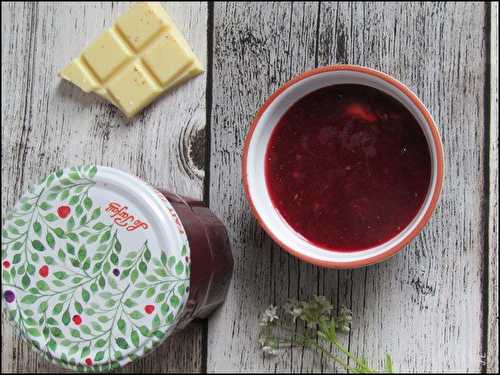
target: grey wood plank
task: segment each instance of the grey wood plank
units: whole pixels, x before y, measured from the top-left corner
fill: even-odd
[[[255,112],[268,95],[293,75],[315,67],[316,41],[317,3],[216,3],[214,13],[213,88],[212,130],[211,135],[210,207],[223,219],[228,227],[235,258],[235,267],[232,286],[226,303],[209,322],[207,372],[248,371],[262,372],[311,370],[311,366],[317,359],[306,353],[291,351],[282,356],[269,361],[262,358],[256,343],[258,331],[257,316],[267,305],[283,302],[286,297],[306,297],[319,291],[318,269],[302,263],[278,250],[252,218],[242,190],[240,170],[241,151],[245,131]]]
[[[479,371],[481,367],[482,280],[485,227],[483,210],[487,202],[483,194],[485,187],[485,99],[484,94],[486,54],[486,41],[484,33],[485,7],[474,3],[419,4],[401,3],[321,3],[319,11],[315,3],[246,4],[238,3],[217,3],[214,10],[213,99],[211,133],[210,206],[228,225],[235,257],[235,273],[228,301],[209,323],[207,371],[253,371],[288,372],[337,371],[306,352],[291,351],[272,360],[264,359],[257,345],[257,314],[271,303],[284,303],[289,296],[306,298],[315,293],[324,294],[331,298],[337,307],[345,303],[354,310],[353,328],[347,342],[353,352],[366,356],[375,367],[380,367],[385,351],[392,352],[397,369],[408,372],[451,371]],[[252,217],[241,186],[241,151],[244,135],[257,109],[276,88],[294,75],[315,66],[334,63],[356,63],[385,71],[408,85],[427,105],[439,126],[445,147],[446,177],[442,198],[433,219],[420,236],[400,254],[383,264],[352,271],[325,270],[303,264],[279,250],[263,232]],[[319,38],[315,40],[319,14]]]
[[[355,272],[352,286],[352,301],[364,301],[352,304],[355,327],[350,336],[351,349],[374,359],[380,359],[386,349],[393,353],[395,362],[402,371],[478,371],[481,367],[481,346],[482,286],[484,230],[483,216],[484,200],[485,136],[484,129],[486,37],[484,33],[485,8],[472,3],[450,4],[384,4],[382,10],[378,4],[358,4],[352,8],[344,5],[325,7],[323,24],[330,25],[337,19],[336,35],[344,35],[336,44],[346,48],[334,51],[351,63],[366,65],[389,73],[412,88],[428,107],[438,124],[444,144],[446,172],[444,188],[440,203],[430,224],[416,240],[402,253],[387,263]],[[323,64],[335,62],[330,54],[321,59]]]
[[[156,186],[200,199],[203,197],[204,153],[194,151],[205,148],[204,141],[206,113],[205,96],[206,76],[201,76],[169,92],[129,122],[115,108],[94,96],[83,93],[77,88],[58,79],[57,72],[131,4],[122,2],[58,3],[2,3],[2,213],[12,206],[23,191],[39,177],[58,167],[86,163],[114,166],[137,175]],[[198,372],[202,370],[203,328],[201,323],[194,323],[186,331],[173,337],[152,355],[127,368],[127,372]],[[2,372],[59,372],[58,368],[45,361],[16,336],[10,326],[2,318]],[[202,2],[174,3],[165,5],[202,62],[206,64],[207,4]]]
[[[498,17],[498,1],[491,4],[491,12],[490,55],[491,61],[490,72],[490,104],[489,165],[490,169],[489,174],[489,275],[488,295],[489,297],[487,353],[487,371],[491,373],[498,373],[499,369],[498,357],[499,353],[498,342],[498,322],[499,318],[498,305],[498,279],[499,275],[498,254],[498,218],[499,214],[498,199],[498,108],[498,44],[499,40]]]

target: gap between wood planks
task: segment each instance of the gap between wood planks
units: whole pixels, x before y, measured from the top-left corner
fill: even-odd
[[[481,329],[482,335],[482,358],[481,369],[482,373],[498,372],[498,323],[493,324],[495,320],[498,322],[498,309],[491,304],[498,303],[497,298],[498,291],[493,290],[499,285],[492,285],[498,277],[498,266],[496,253],[498,249],[497,227],[498,203],[498,191],[494,191],[498,188],[498,122],[498,92],[493,90],[498,90],[498,73],[496,69],[493,77],[492,66],[498,70],[498,5],[487,2],[485,6],[485,28],[486,50],[485,78],[484,87],[485,105],[484,110],[485,142],[484,194],[486,199],[482,224],[485,228],[483,260],[484,264],[482,283],[483,300]],[[491,293],[497,293],[493,297]],[[489,262],[493,263],[491,268]]]
[[[203,200],[205,205],[209,208],[210,198],[210,166],[211,144],[211,128],[212,104],[213,59],[214,18],[214,2],[208,2],[207,9],[207,61],[206,84],[206,113],[205,136],[205,162],[203,188]],[[202,366],[201,373],[207,373],[208,361],[208,319],[203,320],[202,339]]]
[[[481,366],[481,372],[486,374],[488,367],[488,362],[489,308],[489,281],[490,277],[489,270],[489,214],[489,200],[491,195],[489,182],[490,178],[490,151],[489,147],[490,141],[490,107],[491,103],[490,88],[491,66],[490,62],[491,50],[491,40],[490,36],[491,24],[491,4],[485,2],[485,22],[486,56],[484,90],[485,101],[484,112],[485,139],[484,156],[485,163],[484,174],[484,193],[486,206],[483,212],[482,225],[486,228],[485,231],[483,250],[483,273],[481,283],[481,287],[483,296],[482,301],[482,311],[481,332],[482,336],[481,349],[481,355],[482,359]]]

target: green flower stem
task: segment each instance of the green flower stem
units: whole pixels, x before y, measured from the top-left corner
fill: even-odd
[[[339,350],[343,353],[349,358],[353,360],[359,367],[366,368],[366,365],[362,362],[356,357],[341,345],[337,340],[333,340],[331,343]],[[374,372],[375,371],[369,370],[370,372]]]
[[[355,371],[357,370],[351,367],[345,362],[338,357],[332,354],[322,346],[316,342],[314,341],[310,343],[310,344],[322,353],[331,359],[335,362],[339,364],[347,371]]]
[[[347,363],[338,357],[332,354],[314,340],[313,338],[302,335],[291,329],[280,324],[279,328],[289,333],[294,337],[298,339],[301,344],[307,347],[311,348],[311,347],[315,349],[343,367],[347,371],[355,371],[355,368],[350,367]]]

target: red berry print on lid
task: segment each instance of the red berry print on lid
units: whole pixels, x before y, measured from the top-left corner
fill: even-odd
[[[49,267],[46,265],[42,266],[39,270],[39,275],[44,278],[46,278],[48,276],[49,272]]]
[[[58,216],[63,219],[64,219],[69,216],[70,212],[71,214],[71,209],[69,206],[63,205],[65,206],[60,206],[57,210]]]
[[[5,260],[3,263],[3,267],[6,269],[10,268],[11,265],[9,261]]]
[[[74,315],[72,319],[75,325],[80,325],[82,322],[82,317],[81,319],[80,315]]]
[[[85,360],[85,364],[90,367],[91,366],[93,365],[93,362],[91,358],[86,358]]]
[[[155,309],[154,305],[146,305],[144,309],[147,314],[151,314],[153,313]]]

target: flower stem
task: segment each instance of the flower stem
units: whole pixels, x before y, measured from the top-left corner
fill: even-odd
[[[361,367],[370,372],[375,372],[372,370],[367,368],[365,364],[362,362],[355,356],[346,349],[336,340],[332,341],[332,343],[335,347],[351,359],[360,367]]]
[[[312,349],[315,349],[321,353],[325,355],[333,361],[341,366],[347,371],[355,371],[355,369],[351,367],[344,361],[338,357],[332,354],[314,340],[313,338],[302,335],[287,327],[280,325],[279,327],[285,331],[289,333],[294,337],[298,339],[300,344],[301,344]]]

